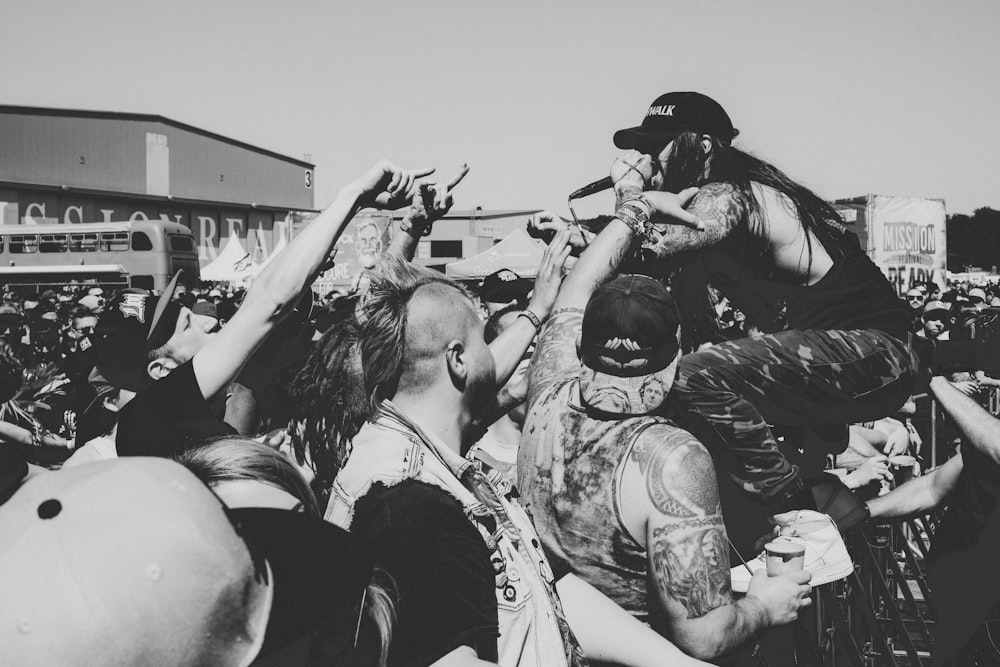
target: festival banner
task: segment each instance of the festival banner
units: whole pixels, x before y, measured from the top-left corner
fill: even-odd
[[[873,195],[870,200],[869,233],[870,256],[901,295],[915,284],[933,282],[943,289],[946,283],[946,215],[944,202],[940,200]]]

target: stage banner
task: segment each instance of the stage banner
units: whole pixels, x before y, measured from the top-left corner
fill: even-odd
[[[901,295],[915,284],[933,282],[944,290],[946,279],[946,215],[944,201],[938,200],[872,195],[869,202],[868,229],[868,253]]]
[[[361,212],[351,220],[336,245],[337,252],[334,267],[320,276],[314,283],[313,289],[321,292],[337,289],[344,291],[354,286],[363,270],[372,268],[384,250],[388,248],[391,240],[392,220],[391,214],[373,210],[367,210]]]

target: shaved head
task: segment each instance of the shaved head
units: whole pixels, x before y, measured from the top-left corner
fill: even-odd
[[[429,387],[447,368],[445,354],[450,344],[457,341],[466,349],[475,336],[482,340],[482,324],[469,297],[456,286],[442,282],[431,282],[417,288],[407,303],[404,336],[403,365],[399,385],[399,390],[416,391]]]

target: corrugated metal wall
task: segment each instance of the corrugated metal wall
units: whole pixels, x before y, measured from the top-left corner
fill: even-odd
[[[75,117],[67,112],[52,114],[0,110],[0,181],[142,194],[169,195],[180,198],[286,207],[294,209],[312,209],[314,203],[311,167],[161,122],[113,117]]]

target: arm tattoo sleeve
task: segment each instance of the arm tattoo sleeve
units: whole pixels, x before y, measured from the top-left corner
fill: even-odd
[[[735,189],[730,185],[717,183],[703,185],[687,210],[704,222],[705,227],[703,231],[695,230],[680,224],[666,224],[659,229],[660,235],[653,249],[659,257],[673,255],[714,245],[727,236],[741,221],[747,212],[737,196]]]
[[[698,618],[719,607],[732,603],[727,543],[712,460],[705,448],[689,434],[679,429],[668,432],[657,428],[657,435],[666,433],[666,437],[654,439],[646,437],[633,449],[632,456],[636,459],[645,478],[647,493],[655,514],[651,517],[648,543],[650,578],[657,586],[663,598],[668,598],[682,606],[688,619]]]
[[[582,326],[582,310],[575,308],[568,308],[555,311],[542,328],[535,351],[532,357],[528,372],[529,380],[527,398],[529,408],[538,396],[555,381],[573,372],[578,368],[579,362],[576,350],[576,341]]]

